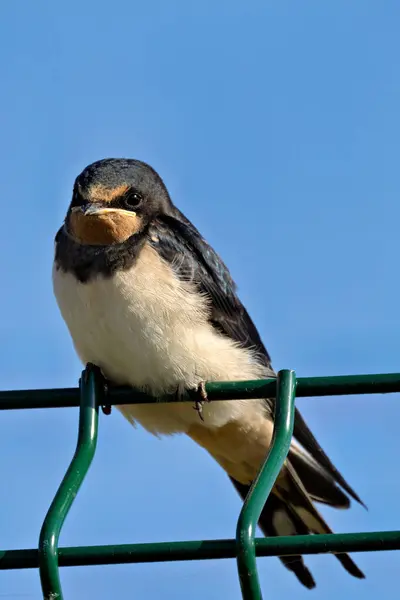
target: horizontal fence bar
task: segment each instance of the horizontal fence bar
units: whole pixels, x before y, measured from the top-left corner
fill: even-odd
[[[327,396],[364,394],[376,394],[400,392],[400,373],[299,378],[297,378],[296,397]],[[0,391],[0,410],[75,407],[80,406],[79,388],[61,388],[55,389],[4,391]],[[206,389],[209,399],[214,401],[262,398],[274,398],[276,393],[276,379],[230,382],[211,382],[206,384]],[[175,395],[165,396],[157,398],[128,387],[110,387],[107,391],[106,398],[109,405],[189,402],[194,400],[195,394],[188,392],[178,399]]]
[[[164,562],[236,558],[237,554],[236,539],[224,539],[220,540],[207,540],[153,543],[71,547],[59,548],[59,566],[65,567],[116,564]],[[375,532],[311,535],[304,535],[270,538],[255,538],[256,553],[257,557],[276,556],[288,556],[296,554],[310,554],[400,550],[400,531],[379,531]],[[22,549],[0,551],[0,570],[28,569],[38,567],[38,549]]]

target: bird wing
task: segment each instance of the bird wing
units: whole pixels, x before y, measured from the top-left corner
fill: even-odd
[[[150,233],[150,242],[165,260],[172,265],[176,273],[181,279],[195,283],[200,293],[205,294],[210,301],[210,323],[219,331],[242,345],[242,347],[255,349],[260,362],[271,370],[271,376],[275,375],[271,365],[271,359],[250,316],[238,297],[235,284],[228,269],[219,256],[184,215],[175,209],[175,215],[165,215],[155,222]],[[299,410],[296,408],[295,415],[294,436],[314,460],[309,467],[311,473],[319,466],[320,471],[334,479],[349,495],[362,504],[359,497],[332,463],[306,424]],[[308,462],[304,453],[303,464]],[[308,467],[303,466],[303,472]]]
[[[206,295],[210,303],[210,323],[216,329],[244,347],[255,350],[259,361],[270,370],[271,376],[275,376],[269,355],[252,320],[237,295],[236,286],[225,264],[192,224],[176,208],[174,214],[164,215],[154,222],[149,233],[149,241],[164,260],[170,264],[179,278],[194,283],[199,292]],[[339,489],[338,484],[351,496],[362,504],[361,500],[332,463],[306,424],[296,407],[295,416],[294,436],[303,448],[292,445],[285,467],[285,484],[277,482],[262,512],[259,524],[265,535],[274,536],[329,532],[329,528],[313,504],[313,499],[339,508],[347,508],[350,504],[348,497]],[[283,563],[308,588],[314,587],[315,583],[301,556],[281,557]],[[342,554],[337,557],[348,572],[357,577],[363,577],[362,573],[348,555]],[[250,488],[230,477],[233,484],[241,496],[245,498]],[[266,400],[270,411],[272,401]]]
[[[200,293],[206,294],[210,301],[210,322],[218,330],[240,344],[245,348],[253,348],[259,354],[260,360],[266,367],[271,367],[270,357],[253,322],[236,294],[236,286],[228,269],[214,250],[202,237],[196,228],[178,211],[180,219],[168,215],[159,220],[153,225],[151,242],[163,258],[172,265],[177,275],[183,280],[195,283]]]

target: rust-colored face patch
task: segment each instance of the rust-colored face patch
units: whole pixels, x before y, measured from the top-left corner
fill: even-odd
[[[100,185],[94,185],[89,188],[88,192],[87,199],[90,203],[103,202],[111,202],[119,197],[124,195],[129,188],[130,187],[126,184],[113,188],[108,188],[104,186]]]
[[[89,245],[109,245],[123,242],[133,235],[139,232],[142,226],[142,219],[133,212],[116,209],[103,209],[96,213],[86,215],[79,209],[71,211],[69,222],[69,229],[70,233],[79,243]]]

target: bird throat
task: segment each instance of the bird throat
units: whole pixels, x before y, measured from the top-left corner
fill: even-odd
[[[130,217],[125,213],[120,213],[115,211],[97,215],[85,215],[82,211],[71,212],[69,219],[69,224],[68,228],[70,233],[74,239],[81,244],[92,245],[101,245],[120,244],[124,242],[139,231],[142,225],[141,220],[138,216],[133,213]]]
[[[146,242],[147,232],[141,231],[121,243],[110,243],[106,245],[101,244],[97,245],[86,243],[81,243],[63,226],[57,233],[55,241],[55,268],[74,275],[82,284],[99,276],[110,277],[118,270],[128,270],[133,266]]]

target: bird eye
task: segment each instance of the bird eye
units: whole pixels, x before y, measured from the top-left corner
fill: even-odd
[[[136,191],[134,190],[129,190],[125,195],[123,200],[124,206],[128,209],[134,209],[138,207],[141,203],[143,199],[142,195]]]

